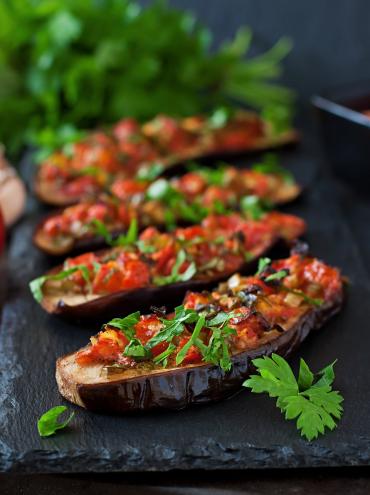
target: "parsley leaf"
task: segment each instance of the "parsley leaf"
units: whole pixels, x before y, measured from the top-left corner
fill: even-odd
[[[276,272],[269,275],[265,278],[265,282],[269,282],[275,280],[280,280],[284,278],[288,275],[288,272],[285,270],[280,270]]]
[[[271,261],[271,259],[267,257],[263,257],[265,258],[259,258],[258,264],[258,268],[256,273],[256,277],[257,276],[261,275],[267,266],[270,265]]]
[[[336,427],[336,420],[341,419],[343,397],[336,391],[332,391],[332,384],[335,377],[333,367],[335,363],[333,363],[322,370],[315,376],[302,358],[297,381],[290,366],[285,359],[273,353],[272,356],[256,359],[252,361],[260,375],[252,375],[243,385],[249,388],[255,393],[268,393],[270,397],[277,397],[276,405],[284,412],[286,419],[297,419],[297,428],[301,431],[301,435],[310,440],[317,438],[319,434],[325,434],[325,428],[332,430]]]
[[[127,316],[123,318],[115,318],[109,321],[105,326],[112,326],[121,330],[130,342],[135,336],[135,331],[134,327],[140,320],[140,312],[138,311],[133,313],[132,313]]]
[[[136,338],[132,338],[125,348],[123,352],[124,357],[125,356],[132,357],[136,360],[143,360],[148,359],[152,356],[151,355],[150,351],[141,343],[139,339]]]
[[[156,285],[165,285],[174,283],[187,281],[191,279],[195,275],[196,271],[196,266],[194,262],[191,262],[187,268],[183,273],[179,273],[179,270],[183,264],[186,259],[186,255],[185,251],[181,249],[177,255],[176,261],[172,268],[170,275],[166,276],[157,276],[152,279]]]
[[[240,207],[243,213],[248,217],[253,220],[260,220],[265,213],[268,209],[266,204],[257,196],[253,195],[249,195],[241,198],[240,203]]]
[[[152,162],[140,168],[137,173],[136,178],[141,181],[148,181],[152,182],[153,181],[163,172],[165,168],[162,162]]]
[[[58,420],[61,414],[67,410],[67,406],[55,406],[43,414],[39,419],[37,423],[38,430],[40,437],[46,437],[55,434],[57,430],[63,429],[67,426],[74,416],[74,412],[72,412],[68,418],[64,421],[60,423]]]
[[[89,271],[86,265],[81,264],[59,272],[55,274],[44,275],[33,280],[29,283],[29,287],[33,296],[37,302],[41,302],[43,298],[43,293],[42,288],[44,284],[47,280],[62,280],[69,277],[72,274],[80,270],[86,283],[90,284],[90,278]]]
[[[183,305],[182,305],[175,308],[175,315],[173,319],[166,319],[164,318],[160,320],[163,324],[163,328],[154,336],[147,342],[146,346],[150,349],[158,344],[163,342],[167,342],[171,343],[174,337],[182,334],[185,328],[185,323],[193,323],[198,320],[198,314],[193,310],[189,309],[185,309]]]
[[[178,353],[176,357],[176,364],[178,365],[182,363],[186,356],[191,346],[195,344],[196,343],[200,333],[205,324],[205,316],[201,315],[198,320],[196,324],[193,332],[191,336],[188,341],[181,349]]]
[[[176,347],[173,343],[169,344],[168,348],[158,355],[153,358],[153,362],[156,364],[160,364],[161,363],[164,368],[167,366],[169,356],[175,351]]]
[[[130,223],[129,227],[126,234],[120,234],[115,240],[105,225],[102,221],[98,219],[92,219],[91,224],[95,233],[100,236],[103,237],[105,242],[112,247],[116,246],[125,246],[134,244],[137,240],[138,236],[138,223],[136,218],[133,218]]]

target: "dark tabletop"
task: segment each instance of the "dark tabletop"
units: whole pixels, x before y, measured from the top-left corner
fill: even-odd
[[[368,22],[370,15],[370,4],[365,0],[358,0],[354,3],[343,0],[316,0],[294,4],[289,0],[230,0],[226,2],[219,0],[199,2],[195,0],[172,0],[175,6],[192,8],[216,33],[216,43],[228,36],[242,23],[248,23],[256,33],[257,42],[264,49],[281,35],[288,34],[294,39],[296,48],[287,63],[286,81],[299,90],[301,100],[299,118],[306,128],[310,126],[308,106],[308,97],[323,87],[352,80],[370,78],[370,65],[363,62],[370,57],[370,42],[368,36]],[[151,494],[224,494],[229,493],[266,494],[287,494],[348,493],[355,494],[370,493],[370,482],[367,468],[347,469],[260,471],[221,471],[209,473],[194,471],[187,473],[180,472],[113,475],[0,475],[0,491],[2,495],[17,493],[41,495],[45,493],[59,494],[66,493],[73,495],[87,492],[92,495],[101,493],[120,494],[142,493]],[[341,214],[355,241],[358,252],[369,272],[370,266],[370,199],[350,189],[345,185],[333,180],[331,184],[336,191]]]

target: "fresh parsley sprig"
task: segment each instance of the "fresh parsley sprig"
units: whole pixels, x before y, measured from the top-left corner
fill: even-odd
[[[87,284],[90,284],[90,273],[86,265],[80,264],[65,270],[63,270],[55,274],[45,275],[39,277],[33,280],[29,283],[29,287],[33,296],[37,302],[41,302],[43,298],[43,293],[42,288],[44,284],[47,280],[64,280],[77,271],[81,271],[82,276]]]
[[[38,432],[41,437],[47,437],[53,435],[58,430],[64,429],[70,422],[74,418],[74,413],[73,411],[66,420],[62,422],[58,422],[59,417],[67,410],[67,406],[55,406],[43,414],[39,419],[37,423]]]
[[[301,358],[298,379],[297,381],[290,366],[285,359],[273,353],[271,357],[258,358],[252,361],[259,374],[252,376],[242,384],[256,393],[268,393],[269,397],[277,398],[276,406],[285,414],[285,419],[297,419],[297,428],[301,431],[301,435],[310,440],[317,438],[319,434],[325,434],[325,428],[332,430],[337,426],[337,422],[341,417],[343,410],[342,404],[343,398],[338,391],[332,390],[332,385],[335,377],[334,370],[335,361],[314,375],[304,360]]]

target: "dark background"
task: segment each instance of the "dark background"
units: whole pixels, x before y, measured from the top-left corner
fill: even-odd
[[[169,4],[175,7],[192,11],[202,23],[208,26],[213,33],[215,46],[234,35],[235,31],[242,25],[250,25],[254,34],[253,50],[262,51],[270,47],[282,36],[288,36],[294,43],[294,47],[284,63],[285,70],[282,81],[298,91],[299,95],[300,117],[307,118],[308,101],[313,93],[319,92],[324,88],[359,80],[370,79],[370,39],[369,35],[370,17],[370,4],[368,0],[170,0]],[[152,2],[143,0],[141,4],[146,5]]]
[[[215,45],[232,36],[238,27],[247,23],[255,33],[254,48],[257,52],[267,49],[281,36],[288,36],[294,41],[294,48],[285,63],[284,82],[299,92],[298,124],[309,129],[312,125],[309,99],[312,94],[325,88],[352,81],[370,79],[370,1],[364,0],[171,0],[170,5],[193,11],[202,23],[207,25],[213,33]],[[208,494],[246,493],[253,494],[276,493],[290,494],[333,493],[337,494],[347,492],[356,494],[369,493],[370,487],[364,471],[321,471],[251,473],[244,472],[211,474],[199,473],[141,475],[87,476],[16,476],[0,477],[0,492],[4,495],[16,493],[28,494],[35,493],[71,494],[84,493],[145,493]],[[352,205],[352,196],[343,195],[343,199],[351,226],[359,241],[363,239],[363,226],[369,226],[370,208],[366,199]],[[144,6],[149,1],[140,1]]]

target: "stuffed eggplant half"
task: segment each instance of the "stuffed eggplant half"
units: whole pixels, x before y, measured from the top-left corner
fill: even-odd
[[[221,156],[253,150],[265,149],[295,141],[297,137],[296,131],[290,130],[275,134],[270,125],[253,112],[238,111],[232,115],[224,114],[223,118],[196,116],[179,120],[161,114],[154,119],[142,125],[132,119],[125,119],[117,123],[110,132],[94,132],[81,141],[68,146],[67,150],[56,152],[40,165],[35,181],[35,191],[39,198],[47,203],[62,206],[72,204],[107,188],[116,177],[135,177],[143,163],[160,162],[165,169],[190,159],[208,156]]]
[[[83,202],[77,205],[67,207],[62,211],[48,215],[37,227],[33,238],[35,245],[46,253],[57,256],[67,254],[72,251],[97,247],[104,244],[109,238],[126,232],[134,218],[141,228],[151,225],[170,228],[176,224],[197,223],[211,213],[223,211],[227,209],[239,209],[254,219],[258,219],[266,208],[294,200],[300,194],[300,188],[290,173],[270,160],[256,165],[250,170],[241,170],[231,166],[220,166],[214,169],[200,167],[180,177],[169,180],[162,178],[152,182],[145,179],[118,179],[112,184],[111,191],[112,195],[101,194],[98,198]]]
[[[343,298],[342,281],[339,271],[314,258],[294,254],[289,258],[273,262],[261,258],[256,276],[244,277],[236,274],[211,292],[188,292],[181,306],[177,306],[174,313],[166,314],[165,308],[154,308],[151,314],[132,313],[124,318],[115,318],[105,325],[87,346],[76,352],[58,359],[56,369],[56,377],[60,393],[71,402],[97,412],[120,414],[161,408],[180,409],[192,404],[200,404],[222,399],[235,393],[253,370],[252,359],[274,353],[287,356],[314,330],[322,326],[326,320],[339,311]]]
[[[257,221],[247,220],[238,214],[224,215],[210,215],[199,225],[177,229],[170,233],[162,233],[153,227],[149,227],[142,232],[137,241],[104,250],[96,253],[91,252],[72,258],[67,258],[63,266],[56,267],[43,276],[32,281],[30,286],[34,296],[47,312],[78,318],[98,318],[118,311],[122,314],[131,310],[148,308],[152,304],[178,304],[186,289],[203,289],[218,281],[226,279],[230,274],[247,268],[260,256],[268,251],[281,239],[289,242],[300,236],[305,230],[305,222],[297,217],[270,211]]]

